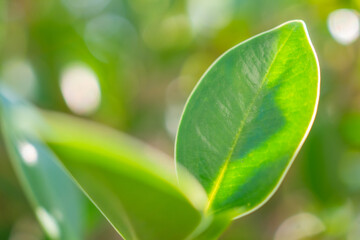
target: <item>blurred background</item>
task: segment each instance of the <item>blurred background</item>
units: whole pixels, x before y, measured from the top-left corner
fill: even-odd
[[[251,0],[48,0],[0,0],[0,81],[10,86],[12,90],[41,108],[64,112],[93,120],[125,132],[142,140],[172,156],[175,134],[184,102],[198,80],[210,64],[222,53],[239,42],[291,19],[302,19],[306,22],[320,62],[322,79],[319,111],[311,133],[280,189],[266,205],[254,213],[235,221],[220,239],[225,240],[268,240],[322,239],[331,240],[360,240],[360,43],[358,39],[360,32],[360,0],[275,0],[269,1]],[[41,240],[46,238],[37,222],[11,165],[1,139],[0,144],[0,239],[19,240]],[[86,239],[121,239],[105,220],[91,208],[92,222],[89,226]]]

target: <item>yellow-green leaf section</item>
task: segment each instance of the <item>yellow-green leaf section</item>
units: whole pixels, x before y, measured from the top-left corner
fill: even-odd
[[[310,40],[304,22],[295,19],[250,39],[234,47],[217,59],[202,77],[190,96],[184,110],[178,131],[175,154],[176,161],[184,166],[196,177],[206,190],[209,198],[206,211],[211,212],[234,211],[234,217],[249,213],[265,202],[274,192],[281,182],[309,132],[315,117],[319,96],[319,68],[316,54]],[[179,180],[182,181],[182,176],[179,172]]]

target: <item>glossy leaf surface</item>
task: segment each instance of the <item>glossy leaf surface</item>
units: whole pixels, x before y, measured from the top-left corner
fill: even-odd
[[[166,167],[166,162],[158,162],[167,158],[145,145],[127,136],[99,126],[95,124],[57,114],[45,114],[47,129],[43,128],[41,134],[46,142],[56,154],[65,167],[111,223],[125,239],[146,239],[150,240],[171,239],[185,239],[197,226],[201,220],[201,211],[204,207],[206,200],[206,196],[201,186],[195,179],[188,175],[182,187],[178,186],[173,168]]]
[[[86,197],[71,179],[63,170],[52,151],[45,145],[25,132],[23,128],[33,116],[24,102],[2,89],[1,96],[1,127],[3,135],[10,158],[22,185],[38,219],[50,239],[75,240],[84,239],[84,231],[87,220],[86,210],[87,204],[91,204]],[[27,113],[25,116],[19,113],[24,111]]]
[[[207,71],[196,86],[187,103],[179,127],[175,151],[176,161],[184,166],[198,179],[205,189],[209,197],[207,212],[234,211],[233,217],[241,216],[257,208],[269,198],[279,185],[307,136],[315,116],[319,95],[319,73],[317,59],[306,30],[305,24],[301,21],[291,21],[239,44],[222,55]],[[180,183],[183,175],[179,174]]]

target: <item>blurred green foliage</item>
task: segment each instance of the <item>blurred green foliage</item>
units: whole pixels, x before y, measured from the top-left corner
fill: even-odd
[[[253,214],[235,221],[223,236],[222,240],[241,239],[288,239],[338,239],[359,240],[360,232],[360,137],[359,133],[360,119],[360,80],[359,41],[344,44],[333,38],[328,27],[328,15],[341,7],[360,11],[360,0],[297,0],[293,1],[277,0],[270,1],[252,0],[189,0],[185,1],[161,0],[63,0],[54,1],[3,0],[0,4],[0,79],[18,93],[42,108],[78,114],[129,133],[172,155],[174,135],[183,105],[191,90],[207,67],[224,51],[241,41],[290,19],[302,19],[306,22],[320,61],[322,80],[322,89],[318,115],[309,137],[280,190],[269,203]],[[0,239],[44,239],[44,235],[38,225],[10,164],[1,139],[0,182]],[[84,99],[93,99],[95,106],[76,109],[64,99],[63,80],[73,73],[96,77],[101,90],[101,102],[88,96]],[[105,220],[101,218],[88,230],[87,239],[118,239],[117,235]]]

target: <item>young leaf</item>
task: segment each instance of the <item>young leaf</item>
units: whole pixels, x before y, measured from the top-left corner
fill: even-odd
[[[187,102],[178,131],[175,154],[176,161],[184,166],[198,179],[205,189],[209,198],[206,211],[216,213],[229,210],[233,211],[233,217],[238,217],[256,209],[268,199],[278,187],[304,142],[314,120],[319,98],[319,68],[315,52],[310,41],[305,24],[301,21],[291,21],[239,44],[218,58],[202,77]],[[182,176],[179,172],[179,180],[182,181]]]
[[[46,123],[40,132],[44,140],[56,154],[65,167],[104,215],[126,240],[141,239],[153,240],[170,239],[179,240],[184,239],[191,234],[200,222],[202,217],[201,211],[204,207],[206,202],[206,196],[200,184],[191,175],[187,176],[181,189],[178,185],[174,172],[158,161],[165,157],[145,145],[127,136],[99,126],[95,124],[54,113],[48,113],[43,115]]]
[[[91,204],[69,177],[62,169],[58,163],[54,154],[43,144],[22,131],[20,125],[26,125],[31,116],[27,114],[26,118],[22,118],[17,114],[20,107],[23,110],[27,108],[23,102],[3,90],[0,95],[1,111],[1,128],[11,160],[22,185],[39,221],[50,239],[74,240],[83,239],[86,220],[86,205]]]

